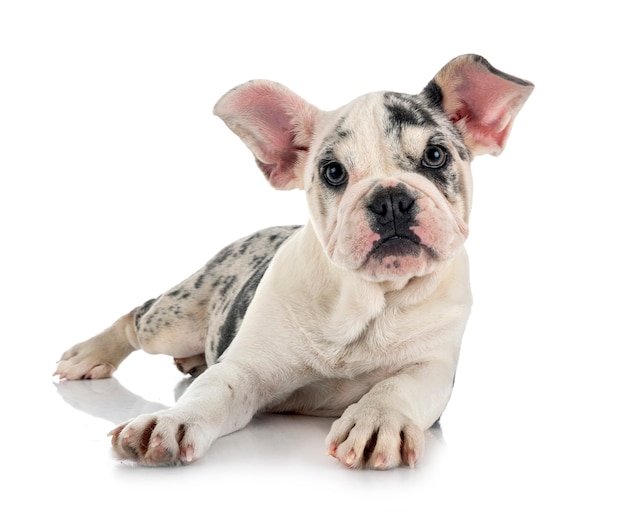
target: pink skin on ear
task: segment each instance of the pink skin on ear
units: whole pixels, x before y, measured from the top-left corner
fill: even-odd
[[[214,111],[243,141],[253,153],[258,165],[272,186],[278,189],[302,188],[302,173],[317,116],[317,109],[282,85],[273,82],[257,80],[249,82],[234,89],[224,95],[215,106]]]
[[[466,55],[454,59],[443,68],[434,79],[443,92],[443,107],[451,121],[455,123],[465,137],[467,145],[473,155],[488,154],[499,155],[504,148],[515,117],[533,90],[533,84],[501,72],[492,67],[484,58],[473,55]]]

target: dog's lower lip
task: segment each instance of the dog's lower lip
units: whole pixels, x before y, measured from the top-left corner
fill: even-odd
[[[418,236],[408,237],[395,235],[375,242],[368,256],[374,255],[381,258],[388,256],[418,256],[422,248],[421,241]]]

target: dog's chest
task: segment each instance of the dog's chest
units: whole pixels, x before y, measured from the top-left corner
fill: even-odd
[[[373,372],[394,373],[404,366],[413,362],[429,351],[428,335],[420,328],[419,315],[416,311],[405,312],[398,309],[385,309],[372,318],[344,315],[331,316],[325,319],[318,332],[317,336],[312,338],[309,349],[316,365],[324,376],[341,379],[353,379],[358,376]]]
[[[387,312],[363,324],[355,320],[355,327],[360,326],[363,332],[355,339],[348,342],[341,336],[344,323],[335,323],[329,322],[314,336],[309,335],[308,344],[303,347],[308,365],[314,369],[317,376],[308,384],[267,408],[272,411],[286,411],[317,415],[339,415],[348,405],[357,401],[377,383],[428,357],[428,338],[422,338],[423,333],[416,329],[417,324],[403,333],[402,327],[410,321],[404,314],[397,312]]]

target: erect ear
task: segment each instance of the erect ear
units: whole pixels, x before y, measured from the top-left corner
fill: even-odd
[[[262,80],[256,80],[241,85],[226,93],[217,103],[214,108],[214,113],[222,119],[233,132],[239,136],[255,156],[257,164],[273,187],[285,190],[296,188],[303,188],[303,171],[319,110],[281,84]]]
[[[444,66],[427,87],[426,92],[431,98],[440,103],[444,111],[464,136],[465,142],[473,155],[485,154],[498,155],[504,148],[515,117],[535,87],[532,83],[504,73],[494,68],[481,56],[469,54],[457,57]]]

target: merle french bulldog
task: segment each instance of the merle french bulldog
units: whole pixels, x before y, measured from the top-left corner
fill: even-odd
[[[311,216],[306,225],[268,228],[231,244],[185,281],[123,316],[104,332],[64,352],[55,374],[66,380],[109,378],[125,357],[135,350],[171,355],[181,371],[198,376],[174,407],[133,419],[111,431],[113,447],[120,456],[147,465],[189,463],[201,457],[216,438],[244,427],[258,411],[337,416],[326,441],[328,453],[348,467],[385,469],[401,465],[414,466],[424,449],[424,432],[439,419],[451,395],[461,341],[471,305],[466,249],[472,189],[470,163],[475,156],[502,152],[515,117],[534,88],[531,83],[496,70],[480,55],[464,55],[451,60],[418,95],[382,91],[365,95],[332,112],[321,111],[278,83],[254,80],[233,89],[219,100],[214,111],[246,144],[269,183],[277,189],[303,189]]]

